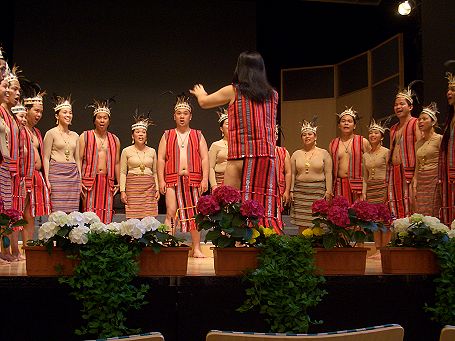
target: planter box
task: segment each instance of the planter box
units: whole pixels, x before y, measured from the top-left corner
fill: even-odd
[[[437,256],[431,249],[403,247],[384,247],[380,249],[383,274],[436,274],[440,272]]]
[[[61,248],[53,247],[50,255],[46,247],[41,246],[24,246],[26,257],[26,271],[28,276],[44,276],[49,277],[62,275],[69,276],[74,274],[74,268],[77,264],[78,260],[71,259],[67,257],[68,254],[64,252]]]
[[[320,274],[325,275],[364,275],[365,271],[367,254],[368,248],[358,247],[354,247],[350,248],[334,248],[330,249],[320,248],[315,248],[315,265],[320,270]]]
[[[139,263],[140,270],[138,276],[184,276],[187,274],[188,258],[190,247],[162,247],[159,253],[155,253],[151,248],[144,248],[140,254]]]
[[[257,257],[261,250],[257,248],[245,247],[237,247],[221,248],[213,247],[215,274],[223,276],[242,276],[247,270],[256,269],[258,264]]]

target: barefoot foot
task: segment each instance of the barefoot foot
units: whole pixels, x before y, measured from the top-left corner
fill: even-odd
[[[197,250],[193,250],[193,254],[192,257],[197,258],[206,258],[206,257],[201,251],[196,249]]]

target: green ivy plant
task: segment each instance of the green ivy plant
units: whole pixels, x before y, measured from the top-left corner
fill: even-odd
[[[439,244],[439,246],[434,249],[438,257],[441,272],[439,277],[437,277],[434,281],[436,285],[435,300],[435,305],[432,307],[426,305],[424,309],[432,314],[431,319],[443,325],[455,325],[455,242],[455,238],[451,238],[448,242]]]
[[[136,288],[132,283],[133,279],[137,276],[139,269],[137,261],[141,248],[135,243],[129,243],[119,235],[109,232],[89,234],[87,244],[81,246],[79,255],[80,263],[76,266],[74,276],[68,277],[60,277],[60,282],[68,284],[72,289],[72,295],[82,303],[82,317],[86,324],[74,332],[78,335],[89,335],[104,338],[140,332],[138,330],[129,328],[125,325],[127,312],[131,309],[138,309],[146,303],[144,299],[149,288],[146,284]]]
[[[300,236],[272,235],[266,241],[258,258],[259,264],[258,268],[247,274],[245,278],[252,286],[246,290],[247,297],[243,304],[237,311],[245,312],[255,308],[259,308],[259,312],[266,316],[265,320],[270,326],[272,332],[307,333],[310,324],[319,324],[323,321],[312,321],[307,310],[316,306],[327,292],[320,287],[325,281],[324,277],[316,274],[316,268],[314,264],[313,249],[310,241]]]

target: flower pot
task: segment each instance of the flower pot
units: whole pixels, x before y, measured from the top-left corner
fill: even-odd
[[[66,253],[60,248],[56,247],[53,247],[50,254],[45,246],[24,246],[26,257],[26,271],[28,276],[44,276],[48,277],[61,275],[68,276],[73,275],[75,266],[78,264],[78,260],[68,258]]]
[[[380,249],[382,266],[382,272],[385,274],[435,274],[440,272],[437,256],[431,249],[423,248],[401,247],[382,247]]]
[[[213,247],[215,274],[223,276],[241,276],[248,270],[257,268],[258,263],[257,260],[257,256],[261,250],[253,247],[233,247],[223,248]]]
[[[144,248],[141,253],[139,259],[139,276],[183,276],[187,274],[188,258],[190,247],[162,247],[159,253],[155,253],[151,248]]]
[[[367,248],[360,247],[344,248],[335,248],[330,249],[320,248],[315,248],[315,264],[322,275],[364,275],[366,264]]]

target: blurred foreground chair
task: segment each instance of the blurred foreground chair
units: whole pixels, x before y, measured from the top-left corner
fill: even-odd
[[[357,329],[313,334],[292,334],[243,332],[221,331],[212,330],[207,334],[206,341],[312,341],[310,340],[319,341],[391,341],[402,341],[404,336],[404,330],[399,324],[386,324],[388,325],[383,325]]]
[[[442,328],[440,336],[439,341],[454,341],[455,339],[455,326],[453,325],[447,325]]]
[[[105,341],[116,340],[137,341],[164,341],[164,337],[163,336],[160,332],[149,332],[147,333],[143,333],[134,335],[130,335],[115,337],[105,339],[87,340],[88,341]]]

